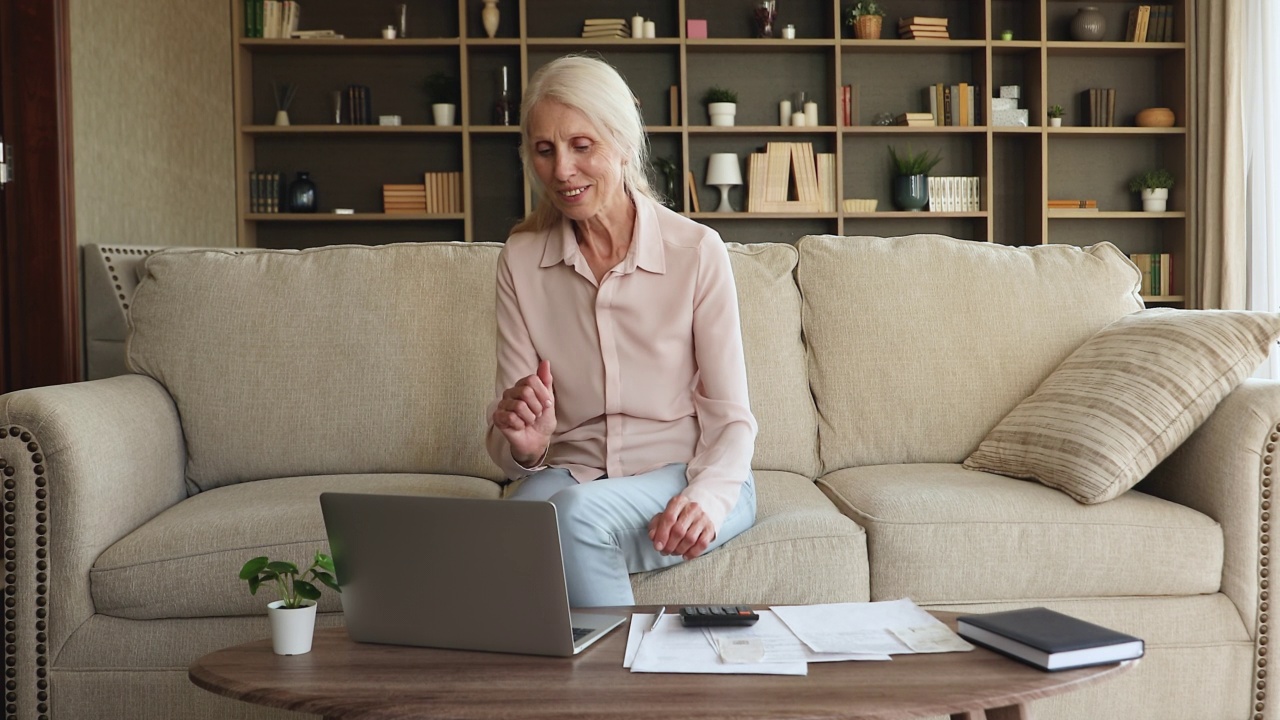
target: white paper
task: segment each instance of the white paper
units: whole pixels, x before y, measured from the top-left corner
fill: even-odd
[[[872,661],[886,661],[891,659],[887,653],[821,653],[810,650],[779,618],[775,613],[768,611],[757,611],[760,618],[753,626],[705,628],[708,636],[713,642],[745,638],[759,638],[765,646],[765,662],[793,662]]]
[[[651,632],[654,615],[635,613],[632,618],[624,664],[634,672],[669,673],[750,674],[807,675],[807,664],[803,661],[775,662],[768,661],[746,664],[727,664],[720,661],[717,649],[700,630],[683,627],[679,616],[674,614],[665,615]]]
[[[933,625],[922,627],[896,628],[891,631],[897,638],[917,653],[965,652],[974,650],[974,646],[966,641],[940,622]]]
[[[856,653],[905,654],[914,652],[908,645],[897,638],[892,631],[913,628],[926,628],[943,624],[909,599],[891,601],[856,603],[840,603],[802,606],[776,606],[771,608],[782,622],[813,651],[821,653]]]

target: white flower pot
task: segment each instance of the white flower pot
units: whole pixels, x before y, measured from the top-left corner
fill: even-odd
[[[736,103],[719,102],[717,103],[710,103],[707,105],[710,118],[710,122],[711,126],[734,126],[735,122],[736,108]]]
[[[279,655],[298,655],[311,652],[317,608],[315,601],[304,601],[302,608],[288,609],[283,607],[285,601],[275,601],[268,604],[268,614],[272,632],[273,652]]]
[[[1147,212],[1166,212],[1169,188],[1149,188],[1141,190],[1141,197],[1143,205],[1143,210]]]
[[[456,105],[449,103],[436,103],[431,105],[435,125],[440,126],[450,126],[455,124]]]
[[[1062,119],[1060,116],[1055,118],[1049,118],[1049,127],[1061,127],[1062,123]]]

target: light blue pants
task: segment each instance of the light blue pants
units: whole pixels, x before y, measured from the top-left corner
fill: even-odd
[[[669,567],[684,562],[683,556],[659,554],[648,536],[648,526],[653,516],[664,510],[669,500],[687,487],[686,464],[671,464],[651,472],[629,477],[605,478],[580,484],[565,469],[549,468],[538,472],[525,479],[510,496],[511,500],[548,500],[556,506],[570,605],[576,607],[625,606],[635,604],[628,574]],[[738,500],[706,552],[710,552],[753,525],[756,511],[756,496],[753,476],[749,475]]]

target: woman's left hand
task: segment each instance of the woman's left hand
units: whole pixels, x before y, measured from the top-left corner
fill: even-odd
[[[701,555],[715,538],[715,530],[711,521],[697,503],[678,493],[670,500],[664,511],[654,516],[649,524],[649,536],[653,542],[656,550],[665,555],[681,555],[688,561]]]

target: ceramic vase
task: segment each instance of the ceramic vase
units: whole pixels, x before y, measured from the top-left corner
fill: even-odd
[[[288,187],[288,207],[290,212],[301,213],[314,213],[317,209],[317,199],[316,186],[309,178],[309,171],[299,171],[295,180]]]
[[[736,103],[720,102],[707,104],[711,126],[734,126],[735,122],[736,108]]]
[[[1168,188],[1149,188],[1141,190],[1141,196],[1144,212],[1165,212],[1167,208],[1167,203],[1169,191]]]
[[[290,126],[290,119],[287,110],[280,109],[276,113],[274,123],[277,126]]]
[[[900,175],[894,177],[894,202],[899,210],[910,211],[920,211],[927,207],[929,198],[928,189],[928,180],[927,175],[920,174],[910,176]]]
[[[489,38],[494,38],[498,29],[500,16],[500,12],[497,6],[497,0],[483,0],[484,6],[481,12],[482,23],[486,33]]]
[[[290,609],[284,607],[284,601],[275,601],[268,604],[268,615],[272,633],[273,652],[278,655],[299,655],[311,652],[317,608],[315,601],[304,601],[303,607]]]
[[[1100,41],[1104,38],[1106,29],[1106,18],[1095,6],[1088,6],[1078,10],[1071,22],[1070,31],[1072,39],[1079,41],[1088,41],[1093,42]]]
[[[455,124],[456,105],[449,103],[436,103],[431,106],[435,125],[440,126],[450,126]]]

